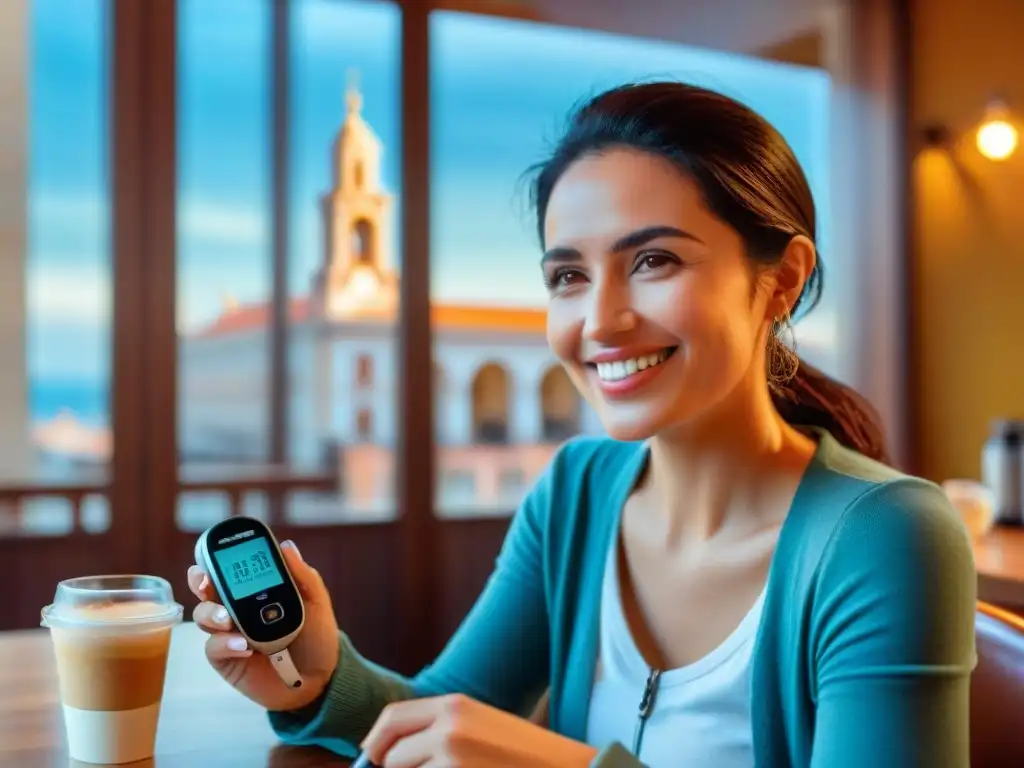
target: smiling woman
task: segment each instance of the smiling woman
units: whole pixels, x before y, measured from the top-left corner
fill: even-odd
[[[967,530],[940,488],[875,460],[886,451],[869,413],[840,385],[812,371],[778,342],[779,326],[820,288],[814,200],[800,165],[782,136],[756,111],[713,91],[676,81],[621,85],[580,106],[548,159],[537,167],[533,192],[549,293],[547,335],[550,347],[610,436],[572,439],[559,449],[516,513],[491,576],[474,606],[436,661],[411,679],[366,662],[343,634],[334,668],[300,705],[271,713],[274,728],[288,741],[323,744],[383,766],[553,766],[568,768],[748,768],[752,766],[960,768],[968,764],[969,681],[975,662],[975,575]],[[547,687],[547,730],[521,718]],[[310,582],[310,599],[327,604],[322,586]],[[336,629],[327,615],[311,633]],[[269,700],[273,691],[247,689],[248,695]]]
[[[823,70],[791,66],[675,44],[468,14],[431,12],[431,283],[433,351],[449,382],[440,405],[443,418],[435,418],[438,515],[447,516],[508,515],[522,499],[501,491],[500,475],[514,471],[534,481],[561,441],[578,434],[599,434],[605,429],[591,404],[573,388],[576,416],[553,431],[544,410],[546,375],[559,362],[545,339],[548,293],[537,265],[537,244],[529,218],[523,214],[522,171],[548,153],[553,132],[581,97],[616,83],[667,73],[724,91],[757,108],[775,122],[805,166],[810,185],[825,212],[817,226],[823,251],[831,255],[828,141],[829,77]],[[487,360],[499,361],[507,371],[508,419],[505,442],[481,445],[473,428],[473,373]],[[817,312],[793,321],[801,353],[830,372],[842,371],[841,351],[836,348],[835,290],[827,290]],[[605,379],[608,390],[633,386],[635,381],[610,384],[616,369],[610,363]],[[474,492],[466,499],[467,474]]]
[[[542,261],[550,294],[548,336],[552,347],[613,436],[623,439],[655,433],[664,425],[650,419],[686,420],[737,387],[767,375],[775,405],[793,422],[828,428],[840,441],[874,459],[886,458],[880,429],[861,399],[838,383],[806,367],[778,340],[800,309],[812,309],[821,296],[823,268],[816,255],[816,210],[808,181],[783,136],[742,105],[706,90],[675,84],[654,84],[610,91],[580,113],[554,157],[542,168],[533,191],[547,249]],[[625,410],[611,405],[642,388],[646,420],[635,400]],[[666,111],[686,107],[687,123],[673,124]],[[743,129],[726,133],[735,124]]]

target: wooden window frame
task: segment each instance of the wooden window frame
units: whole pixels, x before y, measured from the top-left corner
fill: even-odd
[[[271,524],[281,523],[284,494],[295,489],[330,491],[336,481],[330,474],[303,476],[287,471],[288,419],[288,285],[289,1],[272,0],[271,135],[272,317],[269,336],[269,457],[274,470],[261,477],[181,480],[178,467],[176,292],[177,3],[173,0],[111,0],[111,166],[113,297],[112,427],[115,437],[109,484],[92,487],[25,486],[0,488],[0,501],[61,494],[75,502],[89,492],[108,493],[113,521],[108,550],[112,569],[131,571],[163,562],[177,570],[179,562],[165,559],[166,541],[183,537],[176,527],[175,511],[179,493],[194,490],[225,490],[236,513],[243,493],[255,490],[267,493]],[[435,377],[418,374],[433,369],[430,312],[430,11],[438,9],[523,18],[506,4],[394,0],[401,12],[401,264],[397,420],[402,426],[396,447],[398,518],[386,524],[397,552],[397,616],[401,635],[428,639],[405,654],[401,666],[410,671],[431,657],[481,587],[508,520],[446,520],[435,515],[435,454],[434,413]],[[860,314],[867,329],[856,345],[854,366],[876,392],[885,392],[897,406],[886,409],[886,421],[908,435],[913,421],[905,407],[912,382],[906,359],[911,310],[906,235],[910,197],[905,188],[909,161],[905,148],[909,21],[903,0],[846,1],[841,13],[824,24],[842,38],[835,63],[847,88],[876,98],[883,115],[849,112],[859,134],[874,136],[876,148],[857,175],[854,210],[868,214],[889,206],[868,257],[873,274],[862,278],[852,299],[862,304],[879,280],[888,280],[883,311]],[[0,561],[29,538],[0,539]],[[51,538],[52,546],[81,547],[85,537],[77,533],[63,543]],[[899,447],[905,463],[912,465],[913,442]],[[877,187],[880,177],[891,182],[880,200]],[[458,558],[471,549],[473,561]]]

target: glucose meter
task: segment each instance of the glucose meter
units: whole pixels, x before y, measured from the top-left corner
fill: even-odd
[[[304,624],[304,608],[299,592],[287,567],[277,541],[268,526],[253,518],[239,516],[229,518],[212,526],[201,535],[195,546],[195,562],[205,571],[238,630],[254,650],[267,655],[276,672],[289,687],[300,688],[303,683],[288,651],[288,646],[299,634]]]

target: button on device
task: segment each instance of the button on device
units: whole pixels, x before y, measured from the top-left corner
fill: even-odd
[[[280,603],[274,603],[263,607],[260,611],[261,618],[265,624],[271,624],[283,618],[284,612]]]

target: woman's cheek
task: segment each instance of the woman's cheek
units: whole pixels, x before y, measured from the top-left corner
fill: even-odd
[[[577,316],[578,312],[572,309],[571,305],[559,299],[555,299],[550,302],[548,307],[546,328],[548,344],[555,356],[561,361],[570,363],[575,362],[578,356],[578,350],[583,319]]]

